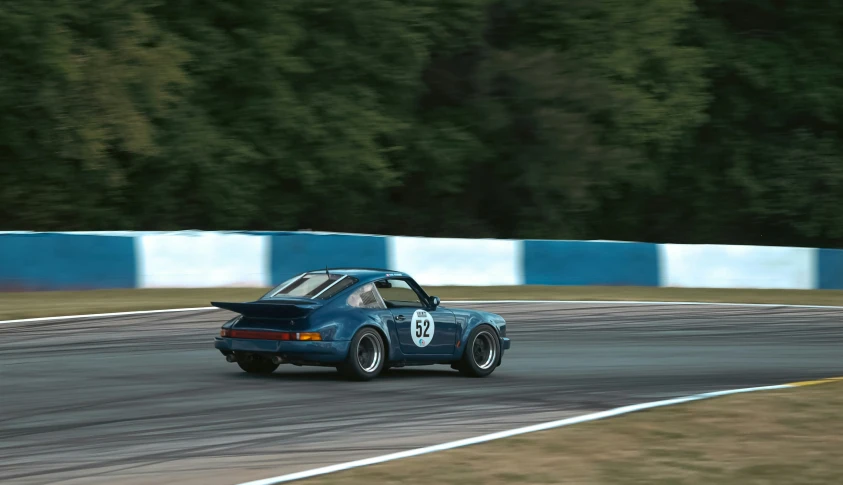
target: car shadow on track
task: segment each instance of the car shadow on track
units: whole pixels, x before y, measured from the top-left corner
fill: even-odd
[[[321,368],[312,367],[306,370],[295,368],[287,370],[279,370],[269,375],[256,375],[243,372],[233,374],[233,378],[242,379],[273,380],[278,381],[303,381],[346,382],[351,381],[332,368]],[[431,378],[465,378],[457,372],[446,367],[431,369],[407,368],[391,369],[383,372],[373,380],[406,379]]]

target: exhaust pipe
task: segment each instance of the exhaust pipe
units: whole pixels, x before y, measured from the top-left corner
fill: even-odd
[[[225,356],[226,361],[230,363],[236,362],[237,361],[237,357],[233,354],[229,354]]]
[[[284,359],[282,357],[278,356],[273,356],[271,360],[272,360],[272,363],[277,365],[283,363],[284,361]]]

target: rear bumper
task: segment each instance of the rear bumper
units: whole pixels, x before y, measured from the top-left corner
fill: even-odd
[[[284,341],[253,339],[244,339],[215,337],[215,348],[219,350],[224,354],[237,353],[258,353],[279,356],[290,362],[318,362],[331,363],[344,361],[347,355],[350,341]]]

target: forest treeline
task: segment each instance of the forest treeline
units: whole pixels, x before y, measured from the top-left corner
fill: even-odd
[[[433,236],[527,238],[608,239],[666,242],[841,246],[843,236],[843,1],[785,0],[4,0],[0,5],[0,230],[55,230],[302,229]]]

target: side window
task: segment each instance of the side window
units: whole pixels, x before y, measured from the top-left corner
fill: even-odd
[[[374,284],[369,283],[356,290],[348,297],[347,302],[350,306],[359,308],[385,309],[386,306],[377,291]]]
[[[379,292],[385,301],[388,307],[408,307],[423,308],[424,306],[418,295],[406,281],[394,279],[383,280],[376,283]]]

